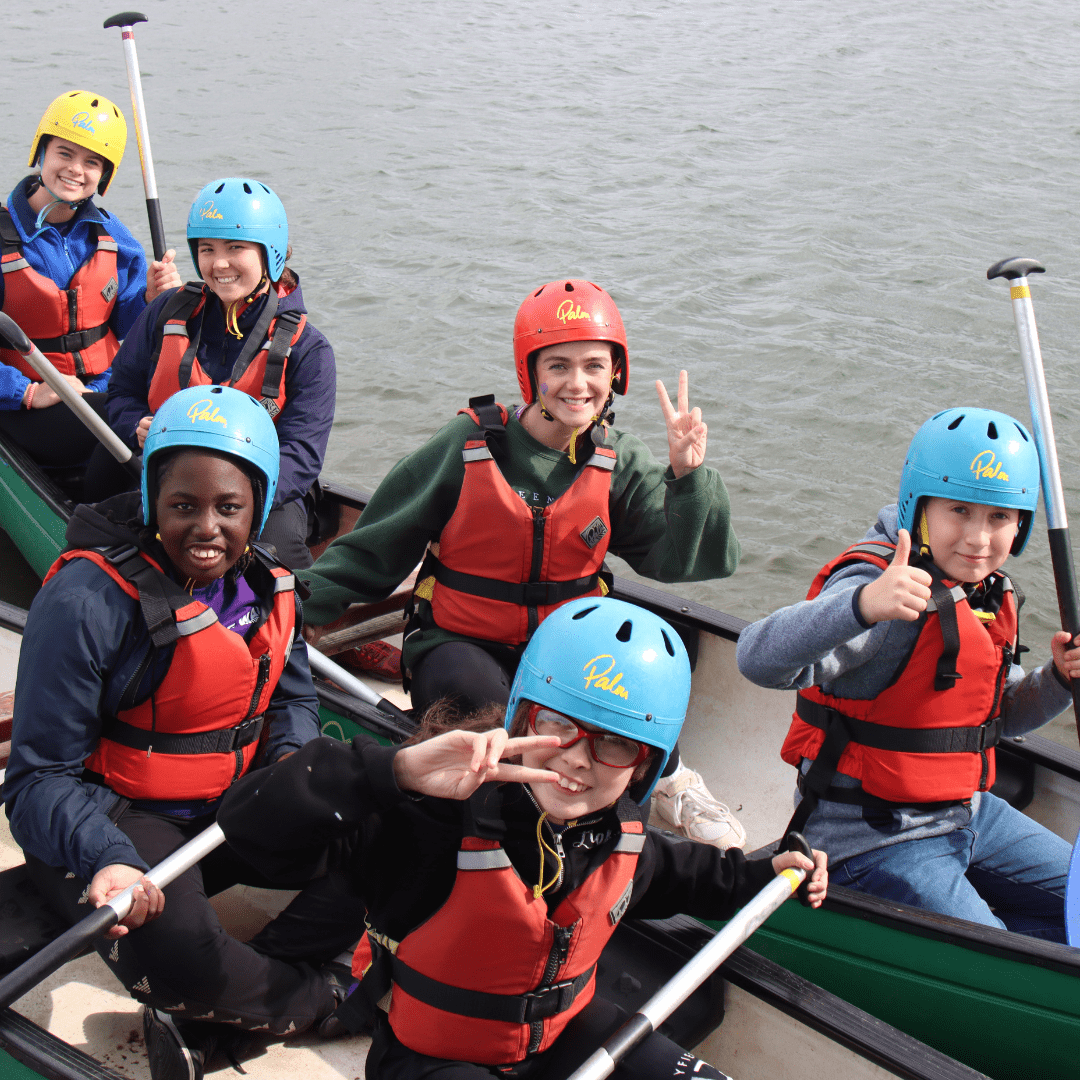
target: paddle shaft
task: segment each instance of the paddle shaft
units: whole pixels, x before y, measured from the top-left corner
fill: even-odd
[[[9,347],[20,353],[48,385],[119,462],[127,467],[133,476],[140,477],[140,468],[130,448],[123,443],[106,423],[87,405],[82,396],[40,351],[30,340],[10,316],[0,311],[0,339],[5,340]]]
[[[1044,273],[1044,268],[1033,259],[1014,258],[997,263],[987,271],[988,279],[1003,277],[1010,281],[1010,290],[1028,396],[1033,432],[1040,459],[1041,482],[1061,625],[1075,639],[1080,632],[1080,603],[1055,439],[1038,336],[1028,282],[1028,273]],[[1080,740],[1080,681],[1073,680],[1072,685],[1074,715]]]
[[[313,646],[308,644],[309,663],[312,670],[317,674],[336,683],[346,691],[367,704],[371,705],[397,720],[411,725],[411,719],[395,705],[379,695],[364,683],[334,661],[320,652]]]
[[[571,1075],[569,1080],[599,1080],[610,1075],[621,1060],[658,1027],[784,902],[798,889],[807,874],[804,870],[785,869],[734,916],[722,930],[633,1016]]]
[[[0,1010],[7,1007],[114,926],[129,913],[133,900],[134,883],[88,915],[0,980]],[[219,826],[215,823],[184,845],[143,876],[162,889],[221,844],[225,838]]]
[[[119,26],[121,30],[138,146],[140,157],[154,258],[160,261],[167,249],[152,157],[141,78],[134,37],[133,23],[148,21],[145,16],[136,12],[125,12],[112,17],[104,22],[104,28]]]

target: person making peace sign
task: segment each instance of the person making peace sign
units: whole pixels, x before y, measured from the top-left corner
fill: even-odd
[[[668,583],[730,576],[741,551],[731,526],[728,494],[719,472],[703,464],[708,434],[699,409],[689,409],[687,372],[680,372],[676,410],[661,382],[656,384],[667,426],[670,464],[665,469],[638,438],[609,428],[613,395],[628,392],[627,338],[617,307],[607,292],[588,281],[560,279],[533,290],[518,310],[514,332],[515,367],[523,404],[511,413],[489,396],[475,399],[424,445],[401,460],[379,485],[353,531],[337,539],[302,579],[313,595],[305,604],[305,621],[317,628],[336,620],[349,604],[373,602],[389,596],[423,557],[401,663],[417,711],[446,696],[467,713],[490,703],[504,704],[523,649],[540,622],[564,602],[608,591],[601,572],[606,553],[618,554],[638,573]],[[742,846],[746,834],[724,805],[711,798],[696,772],[674,766],[658,787],[656,806],[671,828],[721,847]]]

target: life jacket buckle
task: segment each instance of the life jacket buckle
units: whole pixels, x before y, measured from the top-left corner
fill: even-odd
[[[522,584],[523,607],[540,607],[548,604],[548,586],[546,582],[527,582]]]
[[[529,1023],[551,1018],[569,1009],[576,998],[579,991],[576,978],[539,988],[521,996],[525,999],[524,1022]]]

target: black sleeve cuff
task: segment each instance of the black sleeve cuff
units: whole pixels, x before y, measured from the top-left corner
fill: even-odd
[[[862,591],[869,582],[867,582],[857,588],[854,593],[852,599],[852,606],[853,614],[858,623],[865,629],[869,629],[874,625],[865,620],[861,614],[859,603]]]
[[[1071,694],[1072,692],[1072,681],[1065,678],[1061,674],[1055,663],[1051,660],[1051,667],[1054,675],[1059,684],[1067,691]]]

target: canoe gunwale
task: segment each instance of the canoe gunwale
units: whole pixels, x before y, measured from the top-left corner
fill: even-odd
[[[1080,977],[1080,951],[1065,945],[1041,940],[994,927],[984,926],[950,916],[922,910],[898,902],[886,900],[841,886],[831,884],[823,909],[845,916],[856,918],[982,953],[1059,972],[1072,977]]]
[[[125,1080],[120,1074],[108,1068],[89,1055],[46,1031],[10,1008],[0,1011],[0,1048],[18,1062],[49,1080]]]

